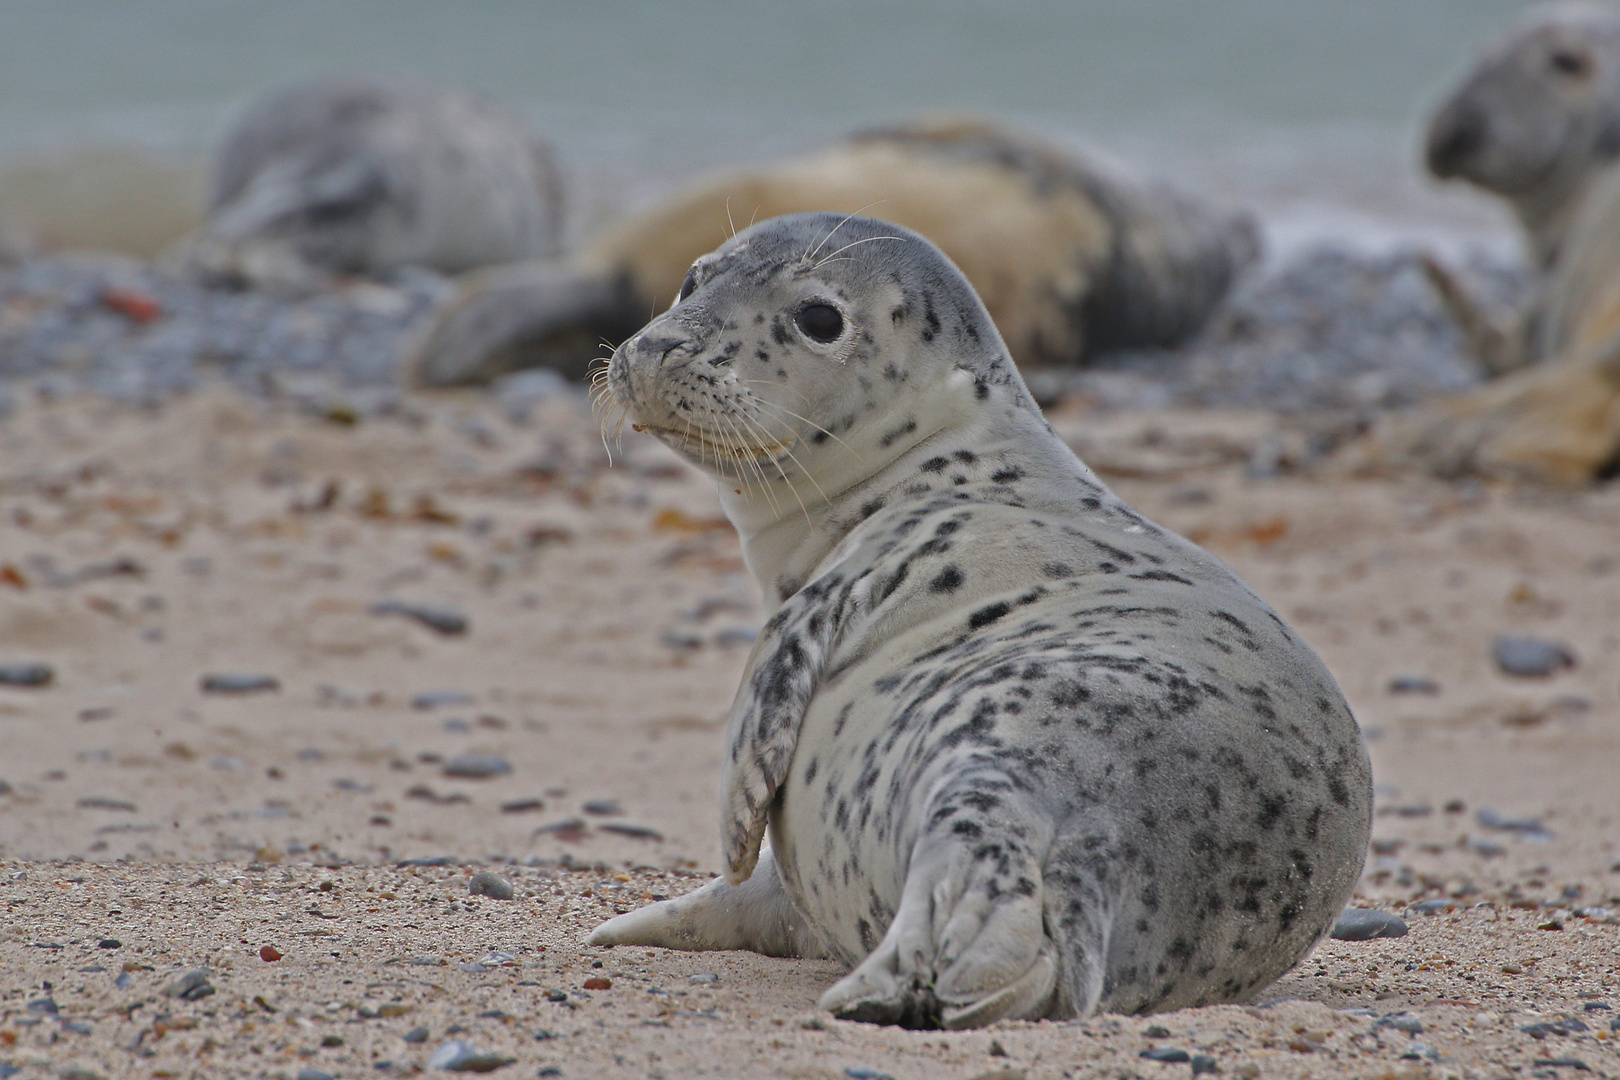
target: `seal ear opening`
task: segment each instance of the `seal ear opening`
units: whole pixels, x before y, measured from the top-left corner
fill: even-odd
[[[400,362],[409,384],[422,388],[486,385],[504,374],[536,367],[550,368],[575,381],[583,380],[591,363],[615,342],[633,334],[640,324],[628,279],[622,275],[593,275],[551,261],[535,261],[492,268],[465,275],[455,293],[427,316],[423,327],[405,346]]]

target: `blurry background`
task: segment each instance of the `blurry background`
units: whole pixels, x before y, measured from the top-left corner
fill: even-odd
[[[941,110],[974,110],[1012,118],[1261,210],[1274,260],[1318,238],[1377,248],[1399,237],[1510,248],[1514,241],[1504,213],[1481,197],[1435,187],[1420,176],[1415,133],[1428,107],[1490,37],[1504,31],[1524,4],[1513,0],[1227,0],[821,0],[815,3],[708,2],[672,5],[628,0],[340,3],[317,0],[6,0],[0,4],[0,215],[64,244],[100,243],[146,255],[185,226],[202,196],[204,159],[230,118],[255,94],[298,77],[336,73],[400,74],[483,90],[525,118],[558,149],[569,177],[570,231],[576,236],[612,213],[713,166],[776,156],[870,123]]]

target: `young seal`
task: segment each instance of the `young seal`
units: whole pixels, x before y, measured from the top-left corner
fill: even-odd
[[[319,80],[291,87],[255,102],[228,133],[217,159],[208,219],[187,254],[198,271],[260,283],[310,288],[330,273],[382,274],[406,265],[421,265],[449,272],[557,253],[560,230],[560,188],[550,155],[518,124],[479,98],[452,90],[377,80]]]
[[[1360,876],[1371,822],[1370,766],[1358,729],[1333,679],[1305,643],[1215,558],[1143,518],[1104,487],[1044,422],[980,299],[948,259],[921,236],[885,222],[810,213],[753,226],[692,266],[674,306],[617,349],[603,379],[609,406],[716,476],[750,568],[775,608],[749,659],[728,725],[721,819],[726,875],[691,894],[617,917],[595,930],[590,942],[833,957],[855,968],[821,999],[838,1016],[918,1026],[967,1027],[1006,1017],[1080,1017],[1101,1008],[1135,1013],[1246,998],[1296,964],[1329,929]]]
[[[1373,450],[1386,464],[1413,465],[1443,476],[1482,474],[1575,485],[1611,474],[1620,464],[1620,10],[1585,4],[1563,4],[1537,10],[1524,25],[1484,58],[1432,123],[1428,151],[1429,168],[1438,176],[1464,178],[1511,201],[1525,228],[1532,253],[1533,296],[1526,312],[1510,317],[1483,309],[1443,267],[1430,262],[1429,273],[1487,373],[1511,375],[1478,390],[1448,398],[1384,423]]]
[[[1619,271],[1611,254],[1602,268],[1570,259],[1572,246],[1591,243],[1575,219],[1620,155],[1620,9],[1585,3],[1562,3],[1535,9],[1516,30],[1488,51],[1432,119],[1427,140],[1427,165],[1440,179],[1463,179],[1508,200],[1523,226],[1529,243],[1533,281],[1530,307],[1519,316],[1503,316],[1485,309],[1441,266],[1430,263],[1430,274],[1486,372],[1498,374],[1559,354],[1574,342],[1581,313],[1597,293],[1607,291]]]
[[[947,120],[866,133],[817,155],[703,183],[628,219],[567,260],[493,269],[470,277],[409,350],[404,364],[421,386],[478,384],[520,367],[549,366],[577,378],[600,352],[601,340],[621,341],[674,296],[690,264],[741,223],[789,213],[875,211],[932,239],[958,264],[977,287],[1020,365],[1073,365],[1102,350],[1174,344],[1196,332],[1258,249],[1251,219],[1222,212],[1164,186],[1131,181],[1106,166],[980,120]]]

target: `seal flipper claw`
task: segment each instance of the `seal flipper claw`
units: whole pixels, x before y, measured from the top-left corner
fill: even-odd
[[[823,958],[826,950],[790,902],[782,886],[771,850],[763,849],[753,875],[741,885],[733,885],[719,878],[684,896],[660,902],[618,916],[602,924],[586,939],[590,945],[637,945],[696,951],[739,949],[780,957]]]

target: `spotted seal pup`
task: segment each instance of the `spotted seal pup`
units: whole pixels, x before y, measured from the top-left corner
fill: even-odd
[[[1020,366],[1072,366],[1108,349],[1173,345],[1196,333],[1259,248],[1253,221],[1158,183],[1135,179],[1096,155],[1084,155],[989,121],[947,117],[862,133],[821,152],[754,170],[704,180],[613,226],[567,259],[493,268],[470,275],[409,346],[404,365],[423,386],[478,384],[518,368],[544,366],[581,377],[604,339],[620,342],[675,295],[690,264],[740,224],[799,211],[875,211],[926,236],[945,250],[979,291]]]
[[[455,273],[483,265],[557,254],[560,247],[561,186],[549,153],[520,124],[483,99],[456,90],[382,79],[317,79],[295,85],[254,101],[228,133],[217,156],[208,219],[184,252],[189,268],[205,275],[275,286],[310,289],[330,274],[381,274],[411,264]]]
[[[1370,829],[1370,768],[1360,733],[1333,679],[1305,642],[1215,558],[1133,512],[1080,462],[1040,415],[981,301],[947,257],[918,235],[882,221],[808,213],[753,226],[692,266],[675,305],[618,348],[603,378],[610,407],[717,477],[725,510],[741,535],[746,561],[775,609],[753,649],[729,720],[721,813],[725,875],[693,893],[617,917],[595,930],[591,942],[832,957],[854,968],[820,1002],[838,1016],[916,1026],[974,1027],[1005,1017],[1080,1017],[1101,1009],[1142,1012],[1247,998],[1296,964],[1329,929],[1360,875]]]

